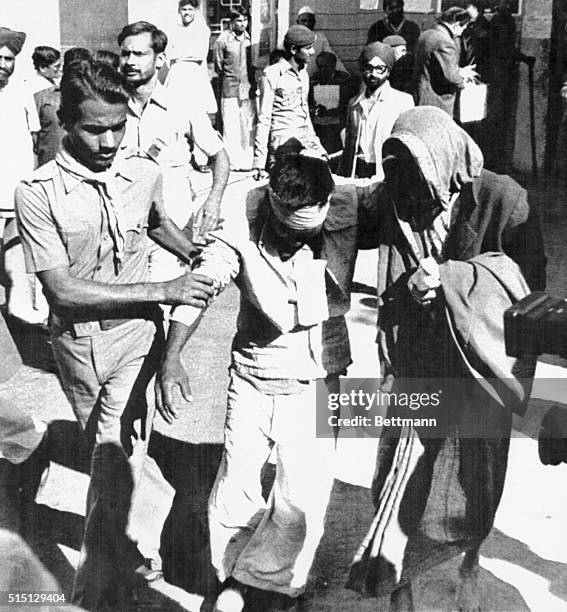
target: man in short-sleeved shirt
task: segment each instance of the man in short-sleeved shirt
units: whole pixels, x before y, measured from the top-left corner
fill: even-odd
[[[211,292],[190,273],[166,283],[148,283],[148,235],[186,260],[193,246],[164,213],[160,167],[148,157],[134,154],[115,160],[125,129],[128,97],[119,74],[107,65],[86,60],[69,68],[62,81],[60,117],[67,133],[61,152],[16,189],[16,210],[28,271],[36,273],[43,285],[51,307],[50,334],[62,384],[92,452],[91,476],[83,542],[73,592],[73,601],[87,609],[128,609],[127,597],[132,569],[142,564],[144,558],[126,534],[133,534],[139,541],[159,537],[155,524],[139,525],[139,513],[129,512],[142,470],[159,475],[157,465],[145,456],[153,419],[153,404],[146,401],[146,389],[160,357],[162,334],[157,303],[205,305]],[[143,520],[152,523],[151,515]]]
[[[181,227],[185,226],[194,212],[193,230],[202,230],[203,234],[215,228],[217,222],[220,203],[229,174],[229,161],[221,139],[211,125],[204,111],[191,110],[188,114],[182,105],[171,99],[168,92],[158,81],[158,72],[165,61],[165,52],[168,37],[154,25],[147,22],[135,22],[124,27],[117,38],[121,51],[121,68],[129,90],[128,116],[123,148],[143,150],[160,164],[164,177],[165,204],[168,215]],[[189,175],[191,152],[188,139],[213,159],[213,183],[208,197],[198,211],[194,210],[193,195]],[[175,261],[167,263],[163,261],[151,269],[167,267],[174,276],[180,273]]]

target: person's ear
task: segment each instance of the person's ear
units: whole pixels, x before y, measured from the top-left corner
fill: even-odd
[[[162,52],[157,54],[156,59],[156,69],[159,70],[163,66],[166,61],[166,57],[165,52]]]

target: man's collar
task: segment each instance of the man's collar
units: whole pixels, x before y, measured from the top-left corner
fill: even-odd
[[[388,92],[391,88],[389,81],[385,81],[375,93],[370,96],[366,96],[366,90],[362,91],[355,100],[354,105],[361,105],[361,103],[371,97],[375,97],[377,100],[381,100]]]
[[[168,106],[167,97],[167,88],[157,80],[155,86],[144,108],[149,104],[155,104],[164,110],[167,110]],[[128,101],[128,106],[130,110],[134,115],[139,116],[139,106],[133,97],[131,96]]]
[[[236,34],[232,29],[228,29],[230,30],[227,30],[233,37],[235,40],[239,40],[239,38]],[[246,30],[243,34],[245,40],[249,40],[250,38],[250,36],[248,32]]]
[[[82,177],[78,174],[72,173],[68,171],[59,162],[58,164],[65,190],[67,194],[71,192],[88,179]],[[128,157],[124,157],[120,159],[116,157],[109,171],[113,171],[114,176],[120,176],[129,182],[133,182],[134,178],[123,166],[122,160]],[[61,152],[57,153],[55,160],[56,162],[61,161],[63,156],[68,156],[72,157],[70,153],[62,145]],[[76,160],[73,162],[78,165],[79,168],[84,167]],[[84,166],[86,172],[90,171]]]
[[[286,59],[285,58],[281,58],[279,63],[281,64],[280,70],[282,74],[283,73],[285,72],[292,71],[294,74],[299,75],[302,69],[296,70],[292,64]]]

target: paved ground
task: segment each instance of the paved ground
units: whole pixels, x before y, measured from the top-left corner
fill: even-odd
[[[151,512],[169,513],[162,540],[167,580],[138,590],[139,610],[199,610],[205,595],[214,589],[214,579],[208,567],[205,522],[206,499],[220,456],[230,342],[237,308],[237,291],[231,286],[215,303],[183,356],[192,378],[195,402],[172,428],[159,421],[150,448],[176,495],[170,512],[169,500],[152,500]],[[554,401],[567,402],[567,377],[561,361],[547,357],[538,367],[539,383],[535,387],[528,417],[519,423],[512,443],[505,491],[494,529],[482,549],[481,572],[483,607],[491,611],[513,611],[528,610],[551,612],[567,610],[567,466],[545,467],[539,464],[534,437],[541,414]],[[87,462],[80,448],[80,437],[71,412],[51,367],[48,344],[35,334],[19,333],[17,338],[28,365],[12,383],[12,393],[19,403],[55,424],[57,439],[49,474],[36,501],[38,517],[34,546],[42,560],[58,579],[64,592],[69,593],[80,539],[87,481]],[[327,528],[313,568],[306,604],[308,611],[359,611],[385,609],[386,601],[363,600],[342,587],[348,566],[373,514],[368,488],[373,472],[376,443],[373,439],[340,440],[337,452],[336,481],[328,513]],[[350,372],[351,376],[375,376],[377,369],[374,343],[375,297],[367,290],[374,284],[375,252],[360,256],[356,276],[358,283],[349,320],[355,363]],[[567,226],[565,192],[539,186],[534,197],[542,210],[550,263],[550,290],[557,295],[567,296],[564,273],[567,256],[563,248]],[[450,610],[456,587],[456,559],[424,575],[417,586],[415,598],[417,610]]]

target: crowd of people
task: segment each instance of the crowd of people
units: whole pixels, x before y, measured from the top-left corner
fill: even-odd
[[[313,10],[304,6],[260,76],[252,64],[248,13],[237,6],[212,48],[219,87],[218,104],[206,70],[210,31],[198,11],[199,0],[179,0],[179,25],[170,37],[145,20],[125,25],[116,32],[119,52],[73,48],[64,54],[46,45],[34,49],[34,80],[22,85],[11,76],[27,34],[0,27],[0,107],[13,145],[2,159],[5,177],[0,192],[8,316],[47,326],[61,384],[83,432],[92,462],[84,533],[71,601],[86,610],[128,610],[130,577],[142,566],[148,579],[161,575],[160,531],[155,517],[135,511],[142,477],[160,483],[159,469],[147,451],[155,413],[173,425],[192,393],[181,355],[211,302],[233,280],[241,297],[231,359],[223,455],[207,508],[211,558],[220,586],[213,610],[220,612],[283,610],[299,605],[323,530],[333,479],[334,435],[316,435],[315,408],[318,382],[333,394],[352,361],[346,321],[358,249],[377,249],[378,342],[381,390],[402,394],[409,380],[445,380],[449,403],[435,413],[440,426],[433,437],[413,423],[382,429],[372,493],[377,513],[346,577],[350,588],[376,596],[391,594],[390,610],[413,610],[411,584],[424,569],[462,552],[458,609],[479,609],[478,550],[491,529],[503,489],[513,413],[525,410],[535,363],[519,363],[505,354],[502,315],[507,306],[545,285],[545,256],[538,221],[524,190],[513,180],[485,168],[483,132],[459,125],[458,95],[467,83],[499,71],[490,40],[502,40],[510,12],[507,0],[499,1],[496,15],[488,26],[476,1],[446,9],[435,27],[423,32],[403,15],[403,0],[383,0],[384,18],[372,26],[358,60],[361,82],[355,82],[317,25]],[[29,462],[44,450],[49,428],[0,394],[0,483],[15,500],[30,474]],[[21,363],[1,316],[2,378],[7,380]],[[203,201],[195,198],[192,171],[211,172],[211,186]],[[262,475],[267,460],[276,465],[269,497],[263,496]],[[250,173],[250,181],[227,186],[230,171]],[[223,137],[211,123],[219,108]],[[7,505],[0,526],[11,525]],[[20,484],[6,488],[6,473]]]

